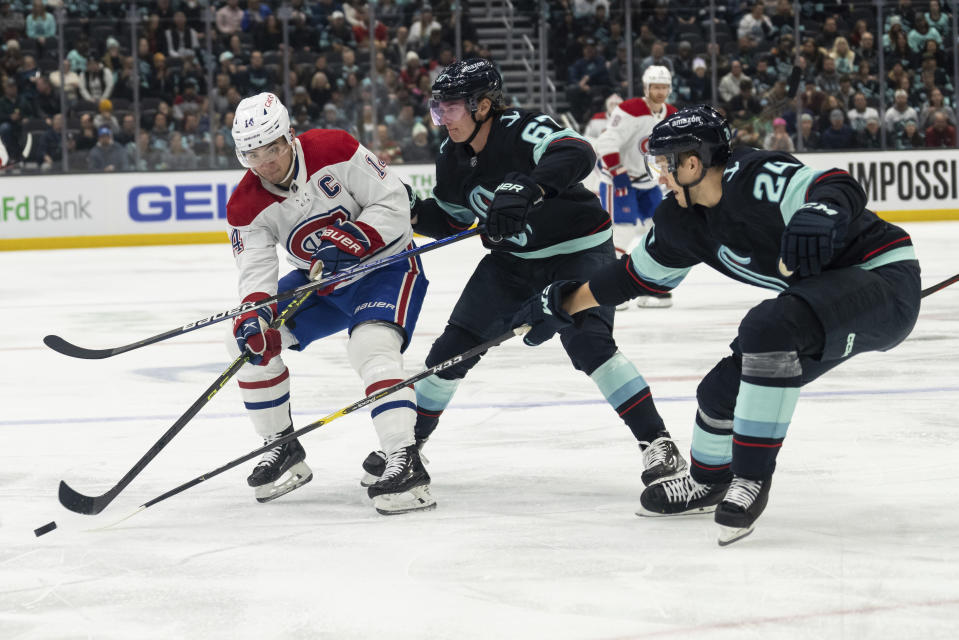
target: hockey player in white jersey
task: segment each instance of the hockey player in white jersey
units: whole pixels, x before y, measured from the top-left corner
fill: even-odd
[[[613,241],[619,255],[628,254],[636,240],[652,226],[653,213],[663,197],[660,187],[647,173],[644,158],[652,128],[664,118],[676,111],[675,106],[665,103],[671,91],[672,78],[669,69],[663,66],[652,65],[646,69],[642,78],[645,97],[625,100],[615,108],[605,130],[594,143],[605,179],[600,181],[600,198],[613,220]],[[639,296],[635,304],[641,307],[667,307],[672,305],[670,294],[660,296]],[[619,310],[627,308],[624,304]]]
[[[242,300],[254,302],[371,260],[397,254],[413,247],[409,202],[403,185],[375,156],[344,131],[313,129],[294,137],[287,110],[273,93],[264,93],[242,100],[236,111],[232,132],[239,160],[248,170],[228,202],[227,215]],[[368,395],[405,379],[401,354],[409,344],[428,284],[418,256],[321,289],[279,330],[269,327],[288,301],[237,316],[227,343],[233,358],[246,348],[253,356],[237,375],[243,400],[257,432],[267,444],[292,431],[289,372],[280,355],[282,348],[302,350],[315,340],[348,329],[347,357]],[[386,473],[367,490],[376,510],[385,515],[435,507],[429,489],[429,478],[414,442],[415,398],[412,386],[372,404],[371,417],[386,459]],[[302,445],[295,439],[266,452],[247,480],[259,502],[267,502],[301,486],[313,478]],[[280,243],[293,270],[280,278],[276,245]]]
[[[595,113],[591,118],[584,129],[583,134],[592,144],[606,129],[612,117],[614,110],[623,102],[623,98],[619,94],[613,93],[605,99],[605,111]]]

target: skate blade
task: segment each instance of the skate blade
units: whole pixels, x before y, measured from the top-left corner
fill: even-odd
[[[255,494],[256,500],[260,503],[266,503],[282,496],[311,481],[313,476],[311,470],[304,462],[300,462],[291,467],[284,476],[288,478],[279,484],[276,482],[259,486],[255,488]]]
[[[437,505],[429,490],[429,485],[422,485],[413,488],[408,491],[400,493],[378,495],[372,499],[373,505],[377,512],[383,515],[394,515],[417,511],[433,510]]]
[[[636,306],[639,308],[667,308],[672,307],[673,303],[671,298],[662,298],[651,296],[641,296],[636,299]]]
[[[754,525],[742,528],[725,526],[726,525],[718,525],[719,531],[717,542],[720,547],[727,546],[750,535],[754,530]]]
[[[663,513],[650,511],[641,506],[635,513],[637,516],[644,517],[668,517],[685,516],[707,514],[714,512],[716,509],[716,505],[709,505],[675,513]]]

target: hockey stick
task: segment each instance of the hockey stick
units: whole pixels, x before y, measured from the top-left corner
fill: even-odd
[[[921,297],[925,297],[947,287],[956,282],[959,281],[959,273],[936,284],[926,288],[921,291]]]
[[[203,327],[285,300],[318,290],[331,284],[347,280],[364,273],[387,266],[479,234],[483,229],[476,227],[440,240],[371,262],[359,265],[352,269],[336,273],[324,278],[252,303],[248,302],[230,310],[217,313],[194,321],[179,327],[127,345],[103,349],[89,349],[75,345],[57,335],[48,335],[42,340],[48,347],[62,354],[72,357],[86,359],[101,359],[110,357],[178,336]]]
[[[62,480],[59,486],[59,500],[63,506],[74,512],[89,515],[98,514],[116,498],[119,494],[166,446],[186,425],[223,387],[251,357],[252,353],[246,350],[230,364],[230,365],[176,421],[118,482],[106,492],[97,496],[89,496],[79,493]],[[294,299],[271,324],[271,328],[277,329],[283,325],[295,314],[299,307],[311,297],[312,290]]]
[[[276,447],[302,436],[334,420],[371,404],[391,394],[416,382],[465,360],[481,354],[487,350],[502,343],[515,336],[524,334],[530,329],[530,325],[522,325],[489,341],[474,347],[460,354],[426,369],[404,380],[383,389],[354,403],[290,433],[221,466],[205,473],[158,496],[145,503],[127,516],[105,528],[113,526],[154,505],[237,466]]]

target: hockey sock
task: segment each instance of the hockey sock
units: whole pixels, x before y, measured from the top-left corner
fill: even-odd
[[[697,412],[690,453],[691,463],[691,475],[698,482],[704,484],[728,483],[731,478],[733,420],[711,417],[700,407]]]
[[[630,429],[636,439],[640,441],[653,441],[660,431],[665,431],[665,425],[656,408],[648,385],[633,363],[617,350],[612,357],[592,372],[590,376],[609,403]]]
[[[441,415],[451,400],[462,380],[461,378],[450,380],[441,377],[437,374],[426,378],[415,384],[417,412],[415,431],[416,438],[421,440],[429,437],[437,426]]]
[[[266,438],[282,431],[291,425],[290,416],[290,390],[289,371],[280,356],[276,356],[265,366],[243,366],[236,375],[242,399],[257,432],[261,437]],[[225,343],[232,358],[239,356],[239,350],[231,330],[226,337]]]
[[[364,383],[367,396],[402,381],[405,375],[402,365],[401,349],[403,337],[397,327],[383,323],[370,322],[358,325],[351,333],[347,349],[350,362]],[[414,443],[413,428],[415,420],[415,396],[412,388],[404,388],[370,405],[372,419],[383,451],[389,454]]]

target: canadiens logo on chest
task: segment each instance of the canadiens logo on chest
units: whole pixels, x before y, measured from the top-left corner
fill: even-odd
[[[318,248],[320,241],[320,236],[324,228],[338,221],[350,220],[349,211],[340,205],[326,212],[309,217],[301,222],[292,229],[287,239],[286,248],[291,255],[303,261],[310,262],[314,251]]]

